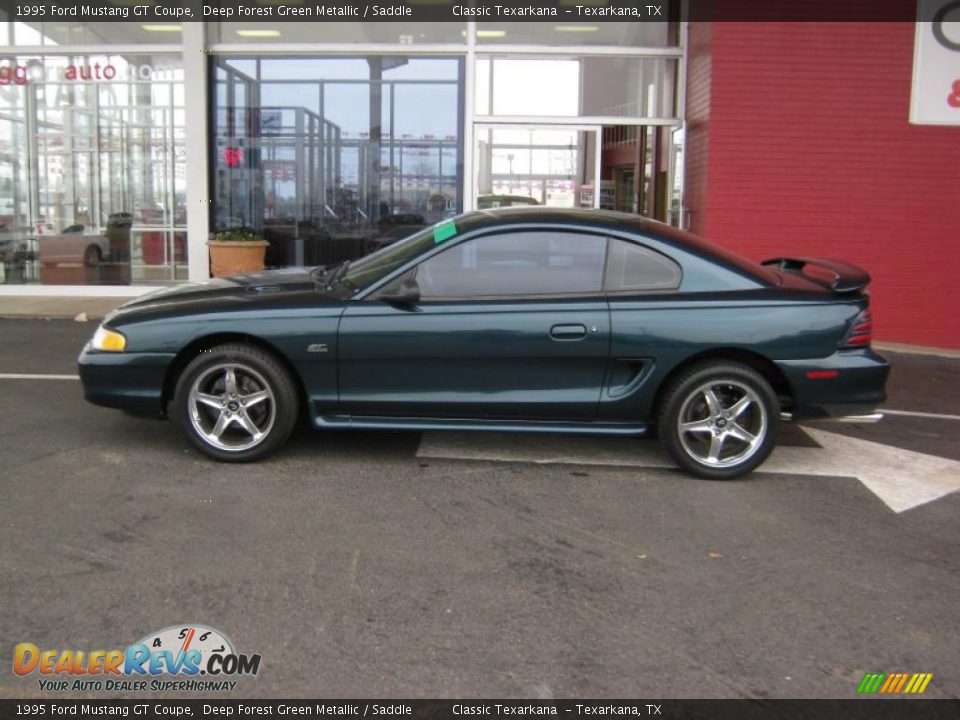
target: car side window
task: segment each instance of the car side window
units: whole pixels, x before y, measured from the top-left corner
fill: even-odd
[[[454,299],[598,294],[602,292],[603,274],[607,240],[604,236],[558,231],[524,231],[487,235],[458,244],[418,265],[416,279],[423,299]]]
[[[605,279],[605,291],[613,293],[670,291],[679,288],[682,277],[682,272],[678,264],[664,255],[641,245],[618,239],[611,239],[610,248]]]

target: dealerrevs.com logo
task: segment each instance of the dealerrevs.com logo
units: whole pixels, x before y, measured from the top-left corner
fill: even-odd
[[[231,678],[242,676],[256,676],[260,669],[261,655],[237,653],[229,639],[221,632],[209,627],[195,624],[169,627],[150,634],[125,649],[102,650],[40,649],[36,644],[27,642],[16,644],[14,651],[14,673],[22,678],[38,673],[40,690],[54,692],[77,691],[139,692],[146,691],[232,691],[238,683]]]

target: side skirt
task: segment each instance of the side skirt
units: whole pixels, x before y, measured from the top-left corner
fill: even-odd
[[[392,417],[371,417],[332,415],[321,415],[314,418],[314,425],[320,429],[366,429],[389,430],[442,430],[562,433],[631,436],[642,436],[648,434],[650,425],[636,423],[584,422],[516,421],[471,419],[418,418]]]

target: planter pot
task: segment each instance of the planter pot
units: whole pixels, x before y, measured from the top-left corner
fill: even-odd
[[[210,255],[212,276],[218,277],[262,271],[264,267],[265,252],[268,244],[265,240],[255,241],[220,241],[210,240],[208,244]]]

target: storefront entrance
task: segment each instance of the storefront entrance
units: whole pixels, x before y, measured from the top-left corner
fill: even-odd
[[[505,124],[479,123],[474,126],[473,184],[472,195],[475,209],[522,205],[541,205],[557,207],[606,209],[641,215],[672,224],[679,224],[679,215],[672,210],[679,205],[678,191],[667,181],[676,171],[677,158],[682,150],[670,128],[661,126],[589,124],[557,125],[531,122]]]
[[[475,209],[523,205],[540,205],[554,207],[600,207],[595,189],[600,167],[598,149],[601,128],[593,126],[492,125],[478,124],[475,128],[474,176]]]

